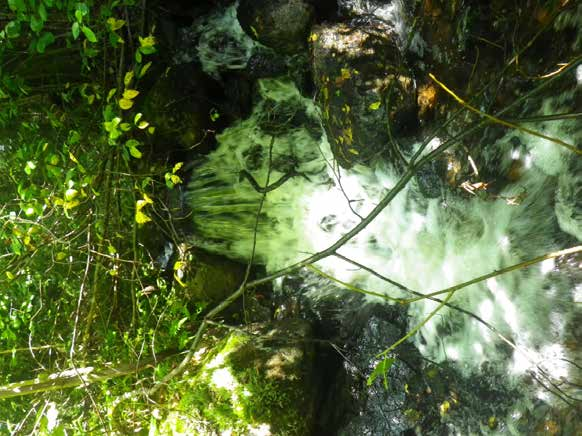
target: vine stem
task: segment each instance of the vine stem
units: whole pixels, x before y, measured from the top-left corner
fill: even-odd
[[[468,281],[448,288],[405,300],[404,304],[411,303],[420,300],[451,292],[455,292],[459,290],[494,277],[499,276],[514,271],[528,267],[546,260],[563,256],[567,256],[581,252],[582,252],[582,246],[576,246],[570,248],[545,254],[514,265],[491,272]]]

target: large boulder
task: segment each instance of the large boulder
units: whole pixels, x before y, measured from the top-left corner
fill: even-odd
[[[305,48],[310,25],[314,18],[314,8],[304,0],[242,0],[238,9],[238,18],[245,32],[264,45],[286,54],[293,54],[299,52]]]
[[[158,427],[163,434],[168,430],[172,435],[178,421],[184,434],[226,434],[303,436],[311,433],[315,416],[317,378],[315,372],[311,327],[307,322],[296,319],[288,319],[283,321],[251,325],[244,329],[233,329],[206,353],[201,349],[196,358],[199,363],[188,372],[174,393],[174,397],[179,396],[179,402],[168,409],[176,411],[161,420]]]
[[[319,96],[319,104],[323,114],[324,124],[333,153],[343,167],[348,168],[357,163],[366,163],[380,155],[390,160],[395,160],[398,153],[394,144],[397,137],[414,132],[418,124],[414,81],[410,73],[403,65],[397,43],[398,37],[393,26],[371,15],[347,23],[325,24],[314,28],[310,37],[312,44],[312,69]]]

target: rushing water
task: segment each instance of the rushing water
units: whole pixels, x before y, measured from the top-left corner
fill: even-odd
[[[295,175],[267,194],[257,233],[256,257],[271,273],[330,246],[365,217],[396,184],[401,175],[387,163],[380,163],[371,168],[358,166],[346,172],[335,167],[315,104],[286,80],[264,79],[257,82],[258,96],[252,115],[217,135],[219,146],[195,171],[189,189],[199,245],[230,257],[247,260],[252,250],[256,215],[261,196],[241,171],[247,171],[260,186],[276,182],[290,173]],[[488,166],[487,155],[495,156],[496,173],[505,174],[519,167],[521,173],[494,195],[463,195],[446,188],[438,198],[426,199],[413,179],[371,224],[338,251],[420,294],[440,290],[547,253],[582,243],[582,166],[579,156],[550,141],[509,129],[504,136],[489,145],[480,165]],[[559,385],[568,396],[582,398],[582,394],[572,383],[582,384],[580,344],[582,313],[582,256],[547,260],[516,271],[491,278],[458,291],[450,301],[478,316],[482,322],[444,306],[414,337],[415,346],[427,357],[435,361],[454,360],[465,373],[476,372],[487,361],[503,367],[516,385],[529,373],[546,382],[527,388],[531,397],[554,401],[547,388],[549,384]],[[329,256],[316,264],[323,272],[351,285],[393,297],[410,298],[409,294],[334,256]],[[569,91],[537,101],[529,117],[571,111],[580,97],[580,66],[577,73],[568,75]],[[571,144],[581,144],[582,126],[575,120],[537,122],[534,129]],[[410,328],[423,321],[439,303],[425,299],[409,305]],[[434,137],[425,153],[441,145],[441,138]],[[515,347],[503,347],[505,340],[486,325],[492,326]]]

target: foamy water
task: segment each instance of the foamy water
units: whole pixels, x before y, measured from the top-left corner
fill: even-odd
[[[264,79],[258,82],[259,99],[251,116],[217,135],[219,146],[194,172],[190,189],[198,245],[230,257],[247,261],[252,250],[256,213],[261,196],[239,172],[247,170],[262,187],[266,184],[269,165],[271,184],[293,170],[298,174],[267,194],[257,235],[256,258],[271,273],[327,248],[360,222],[398,182],[400,175],[386,162],[372,168],[357,166],[347,171],[336,168],[314,102],[302,96],[293,84],[286,80]],[[582,167],[579,156],[553,142],[509,129],[502,138],[487,146],[488,154],[500,156],[494,170],[504,174],[519,162],[521,176],[494,195],[461,195],[450,188],[438,198],[426,199],[412,180],[371,224],[338,252],[415,291],[426,295],[547,253],[577,245],[582,243]],[[457,292],[450,302],[478,316],[483,322],[444,306],[412,339],[424,356],[436,361],[453,360],[463,371],[478,372],[482,363],[491,362],[504,369],[516,385],[524,374],[532,374],[548,386],[554,384],[580,399],[582,394],[566,382],[582,383],[581,360],[576,331],[581,314],[582,267],[579,258],[552,259],[472,285]],[[360,288],[398,298],[411,298],[410,294],[332,255],[315,265],[336,279]],[[237,19],[230,8],[219,24],[232,33],[237,49],[226,57],[213,51],[209,36],[199,47],[200,57],[209,72],[243,67],[252,48],[239,27],[227,24]],[[564,80],[571,80],[570,91],[538,101],[532,116],[571,112],[580,96],[580,66]],[[571,144],[580,144],[582,129],[578,121],[548,121],[526,126]],[[409,304],[410,328],[423,321],[439,303],[426,299]],[[545,399],[555,399],[541,384],[533,384],[530,395]],[[394,19],[402,10],[386,8],[375,12]],[[427,152],[441,145],[441,138],[432,139]],[[365,2],[354,2],[357,7],[370,6]],[[485,324],[492,326],[503,335],[504,339]],[[272,143],[272,160],[268,154]]]

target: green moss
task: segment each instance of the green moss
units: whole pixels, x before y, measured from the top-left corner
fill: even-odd
[[[215,352],[207,356],[198,370],[173,389],[181,397],[175,408],[180,411],[198,415],[200,421],[205,422],[205,427],[217,432],[229,430],[234,434],[248,434],[251,429],[269,429],[270,434],[283,435],[301,435],[309,433],[307,411],[310,400],[305,393],[306,386],[303,367],[305,355],[298,347],[271,346],[256,341],[241,333],[231,333],[214,348]],[[168,426],[167,420],[171,419],[174,426],[180,415],[173,412],[159,427]]]

